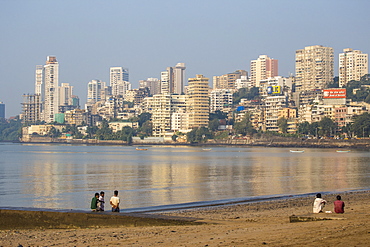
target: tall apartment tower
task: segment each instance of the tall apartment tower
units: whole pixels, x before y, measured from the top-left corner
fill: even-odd
[[[125,96],[127,90],[131,90],[131,85],[129,82],[129,73],[127,68],[119,67],[111,67],[110,70],[110,85],[112,89],[112,94],[113,96],[117,96],[122,95],[120,96]]]
[[[0,101],[0,118],[5,118],[5,104],[4,103]]]
[[[185,68],[185,63],[177,63],[175,67],[173,67],[173,93],[176,94],[180,94],[184,93],[185,79],[185,72],[186,66]]]
[[[58,98],[59,70],[59,65],[57,61],[55,56],[48,56],[47,58],[46,65],[44,65],[43,81],[44,87],[44,96],[43,117],[45,122],[48,123],[53,122],[55,114],[58,113],[58,108],[59,102]]]
[[[188,83],[188,89],[187,93],[188,97],[188,102],[189,122],[189,128],[206,127],[208,126],[209,118],[209,79],[204,77],[203,75],[196,75],[196,78],[189,78]]]
[[[278,60],[269,58],[267,55],[260,55],[258,59],[256,60],[252,60],[251,63],[251,68],[250,72],[251,80],[251,84],[254,86],[259,87],[260,80],[263,80],[272,77],[278,76]]]
[[[59,88],[59,106],[73,105],[72,104],[73,86],[70,86],[69,83],[61,83],[61,85]]]
[[[167,67],[166,71],[161,72],[161,93],[180,94],[184,93],[185,79],[185,63],[177,63],[175,67]]]
[[[36,66],[35,77],[35,94],[38,94],[42,96],[42,98],[43,100],[44,90],[45,92],[43,80],[44,66],[42,65],[38,65]]]
[[[368,74],[368,54],[364,54],[359,50],[355,50],[348,48],[343,50],[343,53],[339,53],[339,87],[342,87],[352,80],[359,81],[363,75]]]
[[[99,80],[93,80],[88,83],[87,96],[87,105],[92,105],[102,100],[105,100],[106,96],[106,83]]]
[[[309,46],[302,49],[296,51],[296,91],[304,91],[316,89],[320,89],[324,88],[326,84],[332,82],[334,75],[334,55],[333,48],[329,47],[325,47],[321,45],[317,45],[313,46]]]

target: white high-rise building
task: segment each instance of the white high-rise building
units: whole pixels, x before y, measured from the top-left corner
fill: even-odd
[[[88,83],[88,84],[87,105],[91,105],[102,100],[105,100],[106,96],[105,93],[107,86],[106,88],[106,83],[99,80],[93,80]]]
[[[359,81],[363,75],[368,74],[368,54],[364,54],[359,50],[355,50],[348,48],[343,50],[343,53],[339,53],[339,87],[342,87],[352,80]]]
[[[250,71],[252,87],[253,86],[259,87],[259,82],[270,77],[278,76],[278,60],[269,58],[267,55],[260,55],[258,59],[254,60],[251,61],[251,73]]]
[[[119,67],[111,67],[110,70],[110,85],[112,89],[112,94],[113,96],[117,96],[122,95],[124,98],[127,90],[131,90],[131,83],[127,80],[129,80],[129,73],[127,68]]]
[[[173,93],[176,94],[180,94],[184,93],[185,79],[185,72],[186,66],[185,68],[185,63],[177,63],[175,67],[173,67]]]
[[[179,63],[174,67],[167,67],[166,71],[161,72],[161,93],[180,94],[184,93],[185,81],[185,70],[186,68],[184,63]]]
[[[46,123],[54,122],[54,118],[56,113],[58,113],[59,100],[58,99],[59,74],[59,65],[57,61],[55,56],[48,56],[47,58],[46,65],[44,65],[44,74],[43,78],[44,78],[43,82],[44,86],[44,99],[43,116]]]
[[[333,48],[329,47],[324,47],[321,45],[317,45],[313,46],[309,46],[302,49],[296,51],[296,91],[303,91],[317,89],[322,89],[329,83],[333,82],[334,72],[334,55]]]
[[[69,83],[61,83],[61,85],[59,88],[59,106],[64,106],[71,105],[73,104],[72,100],[73,90],[73,86],[70,86]]]
[[[38,94],[42,96],[44,95],[44,85],[43,80],[44,66],[42,65],[38,65],[36,66],[35,77],[35,94]],[[43,101],[43,96],[42,99]]]

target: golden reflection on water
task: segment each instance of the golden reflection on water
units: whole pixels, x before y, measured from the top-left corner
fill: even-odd
[[[283,194],[287,195],[326,191],[364,188],[369,187],[369,155],[365,152],[337,153],[333,150],[308,149],[303,153],[290,153],[288,149],[276,148],[227,148],[217,147],[207,152],[200,148],[188,147],[150,147],[146,152],[140,152],[131,147],[103,146],[56,146],[24,146],[22,151],[13,153],[20,159],[19,179],[16,184],[26,199],[15,202],[24,206],[48,208],[63,208],[88,209],[93,194],[102,190],[106,192],[107,202],[115,189],[119,190],[123,208],[129,208],[237,198],[257,196]]]

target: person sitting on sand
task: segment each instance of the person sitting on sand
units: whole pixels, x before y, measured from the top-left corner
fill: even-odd
[[[110,203],[112,207],[112,212],[120,212],[120,210],[119,206],[120,200],[118,196],[118,191],[116,190],[115,189],[114,194],[111,198],[110,201]]]
[[[105,205],[104,197],[104,193],[105,195],[104,191],[101,191],[100,193],[98,207],[99,211],[104,211],[104,203]]]
[[[316,199],[314,200],[313,209],[313,213],[318,213],[322,212],[322,211],[324,207],[327,202],[326,200],[325,202],[325,200],[321,198],[321,193],[319,193],[316,195]]]
[[[99,193],[95,193],[95,196],[92,198],[91,203],[91,210],[93,211],[97,211],[98,209]]]
[[[334,202],[334,212],[337,213],[344,213],[344,209],[345,205],[343,201],[341,201],[341,196],[339,195],[338,194],[336,198],[338,199],[335,201]]]

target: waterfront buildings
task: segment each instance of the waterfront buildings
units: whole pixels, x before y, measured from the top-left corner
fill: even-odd
[[[334,55],[333,48],[329,47],[325,47],[321,45],[316,45],[312,46],[309,46],[302,49],[296,51],[296,79],[296,90],[301,92],[302,91],[318,89],[322,89],[329,83],[333,82],[334,72]]]
[[[278,76],[278,60],[269,58],[267,55],[260,55],[258,59],[254,60],[251,61],[250,72],[251,82],[252,86],[259,87],[259,85],[260,81],[268,78]]]
[[[359,50],[354,50],[350,48],[346,48],[348,49],[343,49],[343,53],[339,53],[339,87],[342,87],[352,80],[359,81],[363,75],[368,74],[368,54],[364,54]]]

